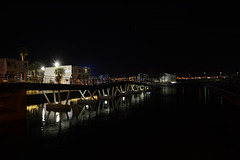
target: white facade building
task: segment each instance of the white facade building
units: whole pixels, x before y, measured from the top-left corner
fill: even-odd
[[[160,78],[160,82],[167,83],[176,83],[176,75],[167,73],[164,73]]]
[[[55,79],[55,75],[56,76],[54,73],[55,69],[58,68],[63,68],[65,70],[65,74],[62,78],[61,80],[61,84],[69,84],[71,83],[72,69],[72,65],[64,65],[66,66],[51,67],[47,67],[45,68],[44,79],[44,83],[57,83]]]
[[[158,76],[155,75],[154,77],[149,75],[150,74],[143,73],[139,73],[136,77],[136,81],[139,82],[151,82],[156,84],[160,83],[164,83],[167,84],[172,83],[172,84],[177,82],[176,80],[176,76],[175,74],[171,74],[167,73],[161,74]]]

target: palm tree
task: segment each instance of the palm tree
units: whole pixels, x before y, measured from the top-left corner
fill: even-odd
[[[28,56],[29,50],[28,51],[25,47],[21,47],[19,50],[19,53],[21,57],[21,60],[24,61],[26,56]]]
[[[32,80],[36,80],[35,79],[37,76],[37,72],[39,68],[40,70],[40,68],[43,64],[40,62],[37,61],[33,62],[33,63],[29,65],[29,71],[31,72]]]
[[[65,71],[64,68],[56,68],[54,72],[55,76],[56,75],[55,79],[58,83],[59,85],[61,82],[61,80],[64,75],[65,75]]]

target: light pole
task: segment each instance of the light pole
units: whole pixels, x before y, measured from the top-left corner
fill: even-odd
[[[47,79],[44,79],[45,69],[44,65],[43,67],[42,65],[40,74],[41,82],[42,83]]]
[[[61,105],[61,94],[59,89],[58,92],[59,102]],[[56,68],[60,65],[58,61],[55,61],[54,66],[55,66],[55,70],[56,70]],[[55,91],[53,91],[54,96],[54,100],[56,103]],[[60,83],[59,80],[59,72],[56,76],[58,76],[58,85]],[[56,81],[56,77],[55,76],[55,81]],[[54,72],[55,72],[56,71],[54,71]]]

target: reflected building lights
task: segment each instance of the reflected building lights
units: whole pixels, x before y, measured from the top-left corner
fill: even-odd
[[[107,105],[108,103],[108,101],[104,101],[104,104]]]
[[[207,102],[207,89],[205,85],[204,87],[204,95],[205,105]]]
[[[72,125],[76,125],[85,126],[91,124],[90,122],[98,120],[100,118],[108,119],[110,114],[118,114],[124,112],[125,116],[128,114],[128,110],[131,106],[135,106],[139,104],[143,104],[142,102],[146,100],[145,97],[146,95],[150,95],[150,92],[143,92],[141,93],[135,94],[128,96],[119,97],[114,100],[109,100],[99,101],[95,105],[85,104],[78,104],[77,100],[79,100],[79,98],[69,100],[70,107],[70,111],[68,113],[67,111],[68,117],[65,112],[58,112],[46,110],[46,103],[38,105],[34,105],[36,107],[28,106],[29,109],[39,109],[34,112],[36,113],[29,112],[30,116],[36,116],[38,115],[42,123],[39,127],[39,129],[43,135],[51,135],[55,136],[61,132],[68,130]],[[64,103],[66,101],[61,101]]]
[[[59,122],[60,120],[60,113],[58,112],[54,113],[56,114],[56,122]]]
[[[42,122],[45,122],[45,108],[43,108],[42,111]]]
[[[38,105],[29,105],[31,106],[27,106],[27,111],[37,110],[38,112],[38,107],[39,109]]]
[[[143,91],[140,95],[140,99],[143,100],[144,99],[144,95]]]

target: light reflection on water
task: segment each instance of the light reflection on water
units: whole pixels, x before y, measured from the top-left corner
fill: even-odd
[[[84,128],[90,126],[98,125],[109,120],[120,119],[126,118],[130,114],[128,113],[134,111],[136,112],[140,110],[141,106],[145,106],[141,108],[143,108],[151,103],[151,105],[161,105],[158,107],[169,106],[179,106],[189,104],[200,104],[207,105],[211,100],[211,95],[209,89],[205,86],[199,86],[195,87],[187,86],[178,86],[174,85],[170,86],[162,86],[162,88],[153,92],[144,92],[132,95],[121,97],[119,97],[114,100],[107,100],[99,101],[95,104],[78,104],[77,102],[78,98],[72,99],[67,103],[72,107],[68,113],[60,112],[46,111],[46,103],[36,105],[28,106],[28,119],[30,126],[30,133],[33,130],[41,130],[40,135],[47,136],[56,136],[61,133],[67,132],[72,127],[80,127]],[[214,99],[214,103],[223,104],[223,99],[222,97],[215,101]],[[65,101],[62,103],[65,104]]]
[[[180,87],[174,85],[170,86],[162,86],[162,88],[156,91],[152,92],[144,92],[132,95],[121,97],[119,97],[114,100],[107,100],[99,101],[95,104],[78,104],[77,102],[78,98],[72,99],[67,104],[71,106],[70,111],[66,113],[62,112],[46,111],[46,103],[36,105],[28,106],[28,119],[30,126],[30,132],[33,130],[41,130],[40,135],[47,136],[56,136],[62,133],[69,131],[71,127],[80,127],[85,128],[89,126],[95,126],[107,121],[110,119],[110,121],[114,119],[123,119],[127,117],[129,112],[133,111],[138,112],[141,108],[141,106],[145,106],[151,103],[153,105],[170,106],[178,106],[189,103],[194,104],[202,104],[206,105],[210,99],[210,94],[209,89],[205,86],[194,87],[178,86]],[[223,98],[219,99],[219,103],[223,104]],[[62,102],[65,104],[65,101]]]
[[[73,99],[68,102],[71,108],[69,112],[58,112],[50,111],[46,110],[46,103],[28,106],[27,105],[28,115],[28,120],[30,124],[30,132],[33,130],[41,130],[40,135],[45,136],[57,136],[61,133],[67,132],[71,127],[84,127],[97,124],[105,120],[117,118],[124,119],[130,109],[135,107],[136,108],[140,106],[145,104],[147,100],[150,96],[150,92],[141,92],[143,93],[120,97],[116,98],[118,99],[108,101],[108,100],[99,101],[95,104],[78,104],[77,101],[79,99]],[[65,101],[62,103],[65,104]],[[33,133],[36,134],[36,132]]]

